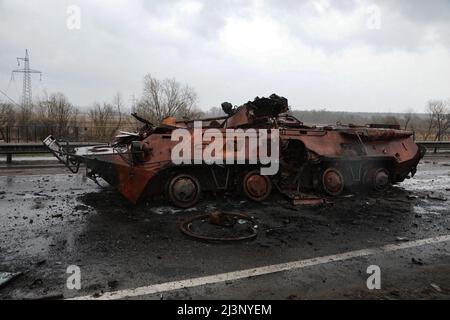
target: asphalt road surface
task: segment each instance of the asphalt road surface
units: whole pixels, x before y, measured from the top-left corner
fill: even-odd
[[[280,195],[274,195],[266,202],[259,204],[248,201],[233,194],[207,195],[194,209],[180,210],[169,206],[163,202],[142,202],[134,207],[111,188],[102,189],[81,174],[73,175],[60,168],[40,168],[0,171],[0,272],[22,272],[20,276],[0,287],[0,299],[78,298],[109,299],[318,299],[361,299],[450,298],[450,157],[423,159],[415,177],[380,194],[368,194],[353,190],[325,205],[310,207],[292,205]],[[179,232],[178,222],[193,215],[215,210],[250,214],[257,222],[258,234],[255,240],[229,244],[199,242]],[[72,265],[79,266],[81,274],[81,289],[67,289],[67,268]],[[368,266],[378,266],[380,271],[380,289],[368,289]]]

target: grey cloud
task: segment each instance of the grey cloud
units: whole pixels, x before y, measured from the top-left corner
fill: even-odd
[[[439,42],[450,48],[450,39],[448,35],[450,27],[450,1],[444,0],[423,1],[419,0],[407,0],[393,1],[389,0],[369,1],[346,0],[342,1],[330,1],[328,9],[336,11],[344,15],[349,15],[362,6],[368,9],[371,4],[380,7],[381,19],[381,30],[369,29],[366,24],[369,14],[363,15],[358,29],[349,34],[343,34],[332,40],[322,38],[320,33],[312,32],[301,25],[304,19],[314,17],[319,20],[325,18],[321,16],[314,1],[302,1],[290,0],[284,1],[268,0],[268,11],[276,19],[280,19],[296,39],[311,46],[319,48],[328,53],[336,52],[351,45],[366,45],[378,51],[405,50],[421,50],[423,45],[427,45],[426,38],[431,31],[437,34],[440,38]]]
[[[142,88],[142,78],[145,73],[151,73],[158,78],[173,77],[193,85],[199,93],[201,106],[208,107],[216,105],[224,99],[239,103],[257,95],[269,94],[275,91],[288,95],[293,104],[314,106],[335,105],[357,107],[351,96],[358,96],[358,104],[374,106],[371,89],[360,85],[366,78],[344,79],[337,74],[332,82],[326,78],[330,71],[318,63],[300,71],[282,61],[273,61],[274,65],[282,66],[279,71],[269,64],[261,65],[235,55],[222,46],[218,38],[230,17],[238,17],[243,20],[250,20],[261,13],[261,7],[256,8],[253,1],[228,0],[224,1],[202,0],[203,7],[197,14],[179,19],[177,25],[183,35],[152,27],[165,22],[174,12],[174,7],[183,0],[155,1],[141,0],[117,2],[116,7],[105,1],[74,0],[50,1],[0,0],[0,88],[7,88],[11,70],[16,66],[15,57],[23,54],[25,47],[31,50],[32,66],[44,71],[44,82],[50,92],[63,91],[77,104],[86,106],[94,101],[109,100],[119,89],[126,97],[134,93],[138,95]],[[289,0],[285,1],[266,0],[262,5],[263,14],[276,21],[286,33],[287,40],[304,47],[320,49],[326,58],[341,63],[334,53],[348,50],[358,46],[371,51],[367,63],[377,62],[380,56],[385,57],[400,51],[407,57],[415,57],[429,51],[431,57],[440,57],[439,61],[421,60],[427,70],[449,70],[448,53],[437,52],[426,39],[427,33],[433,30],[440,38],[435,42],[450,45],[449,2],[440,0],[424,2],[420,1],[376,1],[382,11],[382,30],[368,30],[362,19],[361,27],[334,38],[301,24],[307,19],[322,19],[312,1]],[[385,89],[379,89],[377,103],[388,105],[420,105],[426,100],[444,92],[450,85],[450,79],[443,73],[438,74],[428,71],[429,78],[423,78],[424,84],[414,92],[414,98],[384,94]],[[72,3],[82,8],[82,29],[71,32],[65,27],[66,7]],[[360,8],[362,0],[330,1],[331,8],[344,17],[350,16]],[[414,81],[399,67],[399,76],[385,84],[395,90],[399,80]],[[370,70],[378,73],[378,77],[384,79],[384,70]],[[353,92],[341,93],[356,86],[360,89]],[[293,62],[297,58],[295,54],[287,59]],[[15,81],[21,87],[20,78]]]
[[[381,0],[374,3],[379,3],[384,6],[389,10],[393,10],[402,14],[405,19],[418,23],[427,25],[436,23],[440,21],[449,22],[450,14],[450,1],[446,0],[432,0],[428,1],[418,0],[399,0],[395,1],[385,0]]]
[[[193,36],[199,36],[206,39],[215,38],[220,30],[225,26],[226,20],[231,14],[239,16],[247,15],[251,15],[251,11],[252,5],[251,1],[229,0],[216,1],[212,0],[198,0],[202,4],[202,8],[199,13],[190,19],[182,22],[183,26],[191,31]],[[173,6],[184,2],[181,0],[154,1],[143,1],[143,6],[150,17],[155,17],[162,18],[170,16],[173,10]]]

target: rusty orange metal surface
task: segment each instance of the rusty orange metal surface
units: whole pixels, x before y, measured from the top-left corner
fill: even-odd
[[[117,188],[119,192],[133,203],[144,197],[148,199],[163,195],[175,205],[185,207],[194,205],[202,191],[240,190],[251,199],[263,202],[274,189],[284,193],[306,192],[336,196],[346,189],[356,185],[380,190],[413,176],[424,151],[413,140],[412,132],[401,130],[394,126],[384,125],[348,125],[308,126],[289,114],[287,99],[273,95],[268,98],[258,98],[236,108],[227,103],[221,104],[226,116],[200,120],[202,125],[201,134],[212,128],[218,130],[225,136],[228,129],[255,129],[259,136],[259,129],[279,130],[279,171],[271,176],[261,176],[256,171],[264,165],[260,163],[226,164],[225,158],[240,151],[225,145],[224,165],[198,163],[175,165],[171,158],[171,151],[179,141],[172,141],[172,134],[176,129],[185,128],[194,135],[194,120],[167,119],[157,126],[135,115],[144,124],[138,133],[122,133],[109,146],[80,148],[73,150],[66,150],[51,136],[43,142],[61,159],[67,159],[66,163],[85,163],[90,177],[94,179],[101,178]],[[192,158],[196,149],[204,150],[212,141],[192,140]],[[246,161],[250,156],[250,148],[244,148]],[[175,183],[173,179],[183,179],[183,184]],[[249,142],[245,137],[244,146],[248,146]],[[271,140],[271,132],[266,138]]]

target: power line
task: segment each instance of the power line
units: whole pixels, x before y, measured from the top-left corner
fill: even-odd
[[[18,106],[20,105],[17,103],[4,92],[1,90],[0,89],[0,93],[1,93],[14,104]]]

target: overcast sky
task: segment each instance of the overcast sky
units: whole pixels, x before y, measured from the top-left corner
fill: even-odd
[[[402,112],[411,107],[421,113],[428,99],[450,99],[450,1],[393,0],[377,1],[354,0],[328,1],[269,0],[265,1],[164,0],[106,0],[100,1],[0,0],[0,88],[19,102],[23,79],[18,75],[10,82],[11,70],[17,67],[16,57],[24,55],[25,48],[30,49],[31,67],[45,72],[41,83],[38,76],[33,78],[33,97],[40,96],[45,88],[49,93],[59,91],[65,93],[72,102],[81,106],[89,106],[95,101],[109,101],[119,90],[129,105],[133,93],[140,97],[143,77],[147,72],[158,78],[174,78],[195,88],[199,96],[199,106],[204,109],[219,105],[224,101],[241,104],[257,96],[267,96],[274,92],[288,98],[291,105],[297,109],[312,109],[325,108],[329,110]],[[80,8],[80,29],[76,23],[76,13],[71,5]]]

